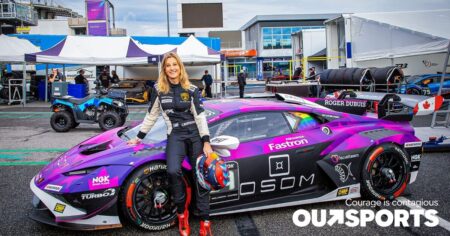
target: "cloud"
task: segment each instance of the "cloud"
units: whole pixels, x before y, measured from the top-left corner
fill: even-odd
[[[253,0],[249,1],[235,0],[223,0],[224,16],[224,25],[226,30],[237,30],[252,18],[257,15],[303,14],[372,12],[377,11],[397,11],[441,9],[450,8],[450,0],[379,0],[375,1],[371,0],[285,0],[281,1],[277,0]],[[132,0],[128,1],[120,0],[109,0],[114,4],[116,16],[116,27],[126,28],[129,35],[152,35],[163,36],[167,35],[166,22],[166,2],[162,0],[153,1],[145,0]],[[169,0],[169,12],[171,35],[175,36],[178,32],[177,27],[177,0]],[[57,4],[70,8],[83,15],[85,14],[84,1],[56,0]]]

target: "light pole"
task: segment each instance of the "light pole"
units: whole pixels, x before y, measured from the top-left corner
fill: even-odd
[[[167,36],[170,37],[170,33],[169,18],[169,7],[168,0],[166,0],[166,4],[167,20]]]

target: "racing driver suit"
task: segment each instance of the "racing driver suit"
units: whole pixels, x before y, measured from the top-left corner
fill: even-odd
[[[170,181],[175,204],[177,205],[177,213],[182,214],[185,209],[185,194],[183,185],[181,163],[187,155],[192,167],[193,180],[197,179],[195,175],[196,159],[203,151],[203,142],[209,142],[209,132],[205,112],[199,99],[199,89],[192,84],[188,90],[183,89],[180,84],[174,85],[169,83],[170,87],[169,93],[165,94],[158,91],[156,83],[152,90],[150,101],[150,106],[137,136],[138,138],[143,139],[153,126],[161,112],[166,123],[168,136],[166,149],[167,171]],[[199,212],[199,217],[203,220],[208,220],[209,214],[209,192],[200,186],[197,181],[193,181],[196,183],[194,190],[196,197],[197,208]]]

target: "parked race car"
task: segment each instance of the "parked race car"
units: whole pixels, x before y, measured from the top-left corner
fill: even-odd
[[[404,78],[406,83],[402,85],[400,89],[400,93],[406,94],[427,95],[437,95],[439,90],[441,78],[442,74],[426,74],[424,75],[416,75]],[[443,89],[442,87],[441,95],[446,98],[450,98],[450,74],[446,74],[444,78]]]
[[[127,80],[123,80],[125,81],[121,81],[116,85],[112,87],[112,90],[117,90],[126,91],[126,102],[129,103],[147,103],[149,100],[150,95],[149,92],[149,86],[146,85],[145,81]]]
[[[381,119],[338,112],[294,96],[279,94],[276,101],[265,99],[210,100],[204,104],[210,128],[212,148],[227,161],[230,183],[228,187],[211,193],[211,215],[219,215],[362,197],[383,200],[391,200],[401,195],[407,186],[416,180],[422,153],[422,142],[414,135],[414,131],[408,122],[400,122],[390,119],[389,110],[385,110]],[[121,226],[127,222],[146,230],[161,230],[174,226],[176,218],[176,207],[172,201],[165,161],[166,129],[164,121],[161,117],[140,145],[130,147],[126,142],[137,135],[141,126],[116,128],[82,142],[58,157],[40,171],[30,182],[30,187],[34,195],[33,200],[34,210],[29,216],[36,221],[64,228],[83,230],[108,229]],[[188,202],[194,196],[191,192],[192,179],[186,173],[184,180]],[[181,166],[187,171],[192,168],[186,158]],[[388,101],[399,102],[398,98],[389,97]],[[229,135],[239,142],[230,141]],[[412,112],[404,115],[412,118]]]

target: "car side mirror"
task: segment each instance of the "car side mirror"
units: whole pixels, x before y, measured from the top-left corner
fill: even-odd
[[[231,156],[231,154],[229,150],[233,150],[237,148],[240,144],[239,140],[235,137],[224,135],[220,135],[222,136],[218,136],[211,139],[210,142],[212,148],[219,156],[223,157],[227,157]]]

